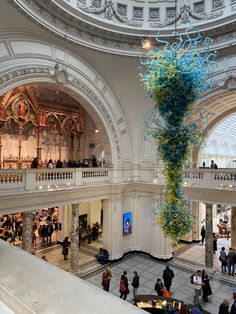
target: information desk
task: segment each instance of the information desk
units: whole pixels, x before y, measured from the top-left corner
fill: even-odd
[[[159,313],[167,314],[171,313],[171,312],[174,308],[178,308],[180,311],[182,306],[185,309],[184,313],[186,313],[186,309],[188,311],[193,305],[188,304],[184,304],[184,302],[180,300],[172,298],[168,298],[155,295],[137,295],[134,300],[133,302],[136,306],[145,311],[151,313],[156,313],[161,314]],[[203,310],[203,314],[211,314],[208,312]]]

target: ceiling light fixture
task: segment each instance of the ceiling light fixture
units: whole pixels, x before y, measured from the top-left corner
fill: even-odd
[[[149,38],[148,39],[146,34],[143,39],[141,41],[143,50],[149,50],[151,47],[151,42]]]

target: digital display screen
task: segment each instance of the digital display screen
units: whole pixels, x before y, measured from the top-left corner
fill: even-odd
[[[124,213],[123,216],[123,234],[124,236],[128,235],[132,233],[132,212],[127,212],[129,213]]]

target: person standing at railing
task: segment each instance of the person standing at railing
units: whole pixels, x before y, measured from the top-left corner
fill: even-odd
[[[35,157],[32,162],[31,164],[31,168],[33,169],[37,169],[38,167],[38,157]]]
[[[52,169],[53,167],[53,163],[51,158],[48,162],[47,167],[48,169]]]
[[[57,160],[56,167],[57,168],[62,168],[63,166],[63,164],[61,160]]]
[[[218,167],[216,163],[215,164],[214,160],[211,160],[210,168],[213,169],[218,169]]]

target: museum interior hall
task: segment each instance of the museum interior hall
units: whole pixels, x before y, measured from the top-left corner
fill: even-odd
[[[30,313],[61,314],[156,313],[175,314],[192,313],[236,314],[236,195],[236,0],[1,0],[0,27],[0,301],[0,314],[26,314]],[[170,280],[166,280],[166,270]]]

